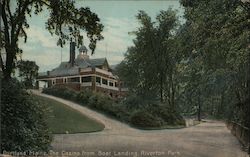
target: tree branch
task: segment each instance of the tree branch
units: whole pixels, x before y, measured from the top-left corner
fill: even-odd
[[[22,26],[20,30],[21,32],[24,37],[24,42],[28,41],[27,40],[27,35],[23,27]]]
[[[13,16],[10,9],[9,1],[8,0],[7,9],[10,19],[11,25],[13,24]]]
[[[0,55],[0,65],[3,72],[5,70],[4,63],[3,65],[2,53]]]
[[[5,5],[6,5],[4,0],[2,4],[1,2],[2,13],[2,17],[4,25],[4,33],[5,43],[8,47],[10,44],[10,42],[9,29],[7,17],[5,10]]]
[[[51,5],[47,3],[46,2],[41,0],[40,2],[45,5],[49,7],[51,7]]]
[[[22,27],[23,23],[25,19],[24,15],[25,17],[25,12],[29,4],[30,4],[34,1],[25,1],[25,2],[22,6],[22,8],[20,12],[19,10],[19,15],[17,17],[16,21],[18,24],[17,29],[16,29],[16,25],[14,25],[13,29],[12,27],[13,32],[12,32],[11,36],[12,38],[12,42],[15,43],[18,39],[19,34],[21,29],[22,29]],[[14,32],[15,30],[17,31],[15,32]],[[20,3],[19,5],[21,5]]]

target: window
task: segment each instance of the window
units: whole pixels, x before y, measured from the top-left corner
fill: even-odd
[[[58,84],[63,83],[63,79],[56,79],[56,84]]]
[[[91,82],[92,81],[92,77],[90,76],[85,76],[87,77],[82,77],[82,82]]]
[[[72,77],[74,78],[69,78],[70,82],[80,82],[80,78],[78,77]]]
[[[109,86],[114,86],[113,82],[109,82]]]
[[[116,81],[115,83],[115,87],[118,87],[118,83]]]
[[[67,83],[67,78],[64,78],[64,83]]]
[[[52,80],[52,84],[53,86],[56,82],[56,80]]]
[[[101,78],[100,77],[96,77],[96,81],[97,83],[101,83]]]
[[[102,84],[108,85],[107,84],[107,79],[102,79]]]

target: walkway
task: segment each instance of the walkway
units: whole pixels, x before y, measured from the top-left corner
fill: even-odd
[[[113,119],[111,119],[101,114],[72,102],[59,98],[39,93],[38,91],[32,91],[36,94],[59,101],[81,112],[86,115],[95,119],[101,122],[105,125],[105,129],[101,132],[91,133],[73,134],[55,135],[52,143],[53,151],[62,153],[62,150],[66,152],[64,154],[70,153],[76,156],[79,154],[86,156],[104,156],[109,157],[113,156],[126,157],[142,156],[149,157],[248,157],[248,155],[240,149],[240,145],[234,136],[231,135],[229,130],[226,127],[224,123],[217,121],[209,121],[192,127],[181,129],[155,130],[149,131],[134,129],[127,125]]]

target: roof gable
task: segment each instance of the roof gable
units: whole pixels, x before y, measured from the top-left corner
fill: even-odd
[[[106,58],[99,58],[95,59],[89,59],[88,62],[93,66],[101,66],[105,64],[106,62],[107,64],[107,62]]]
[[[70,66],[72,65],[68,62],[63,62],[57,67],[51,70],[49,75],[52,76],[58,76],[69,75],[73,75],[78,73],[78,69],[80,68],[95,67],[106,66],[110,71],[111,69],[108,63],[106,58],[98,58],[96,59],[76,59],[75,62],[74,66]]]

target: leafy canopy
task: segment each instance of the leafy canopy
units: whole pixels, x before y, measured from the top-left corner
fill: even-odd
[[[176,11],[169,9],[166,11],[161,11],[157,16],[155,21],[152,21],[150,16],[147,15],[144,11],[140,11],[136,17],[141,25],[141,27],[133,33],[136,37],[133,42],[134,42],[134,46],[128,48],[124,61],[118,66],[118,72],[122,79],[126,81],[131,91],[137,94],[148,98],[159,99],[163,102],[164,101],[168,101],[169,104],[174,104],[175,90],[177,84],[174,79],[177,71],[176,66],[179,61],[179,57],[175,50],[176,43],[175,38],[179,24],[179,23]]]
[[[182,48],[181,49],[186,58],[189,62],[184,66],[187,66],[185,73],[187,77],[183,80],[185,85],[184,89],[187,100],[192,97],[194,101],[183,101],[183,103],[190,102],[187,106],[199,102],[193,98],[200,98],[204,108],[203,112],[220,117],[227,115],[235,120],[249,126],[249,122],[246,124],[247,114],[249,111],[249,104],[247,110],[247,105],[238,107],[234,105],[238,102],[243,102],[248,99],[249,95],[248,89],[249,87],[249,61],[249,40],[250,32],[248,27],[249,25],[249,2],[245,2],[238,0],[213,0],[209,1],[199,0],[181,0],[181,4],[184,5],[186,22],[181,31],[183,33],[178,37]],[[193,61],[189,59],[193,57],[192,51],[197,51],[198,61]],[[186,44],[188,41],[189,45]]]
[[[26,30],[30,27],[26,17],[41,13],[45,9],[49,12],[49,16],[47,21],[45,25],[47,30],[53,35],[58,36],[58,40],[57,44],[61,46],[65,44],[67,40],[71,40],[76,42],[78,46],[82,44],[83,40],[83,36],[80,31],[86,31],[88,37],[90,41],[89,47],[92,51],[93,54],[96,47],[97,41],[103,39],[101,33],[103,29],[103,26],[100,22],[100,20],[96,14],[90,11],[89,7],[76,7],[74,0],[11,0],[3,0],[0,7],[2,11],[1,20],[3,24],[1,28],[1,47],[4,48],[6,55],[5,60],[3,60],[3,52],[1,52],[0,64],[2,68],[5,78],[7,79],[11,77],[11,72],[15,67],[16,55],[23,52],[18,45],[18,40],[22,37],[26,43],[27,37]]]
[[[21,78],[23,82],[26,87],[33,87],[33,84],[35,79],[38,75],[38,72],[39,68],[34,61],[25,60],[27,61],[22,60],[20,62],[19,60],[17,67],[18,67],[19,77],[21,77]]]

